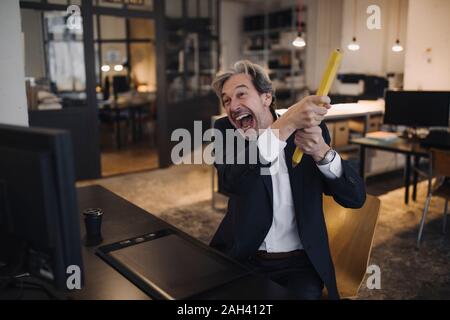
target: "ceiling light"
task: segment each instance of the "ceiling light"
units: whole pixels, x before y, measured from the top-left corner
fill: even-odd
[[[392,47],[392,51],[395,52],[399,52],[403,51],[403,47],[400,44],[400,42],[398,38],[395,43]]]
[[[101,67],[101,71],[104,72],[109,72],[110,70],[110,66],[108,65],[102,65]]]
[[[356,51],[360,49],[360,47],[358,43],[356,41],[356,37],[353,37],[352,42],[348,45],[348,49],[352,51]]]
[[[292,43],[295,47],[301,48],[306,46],[306,43],[304,39],[301,34],[299,34]]]

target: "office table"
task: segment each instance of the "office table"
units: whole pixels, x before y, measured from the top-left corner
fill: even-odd
[[[362,178],[365,179],[366,148],[371,148],[391,152],[404,154],[406,156],[406,160],[404,174],[404,178],[405,194],[404,203],[408,205],[409,199],[409,192],[411,169],[411,157],[414,158],[413,168],[417,168],[421,157],[428,157],[429,155],[427,149],[421,147],[419,142],[398,137],[400,138],[393,141],[384,141],[368,138],[361,138],[351,139],[349,142],[360,146],[360,162],[359,171]],[[417,170],[414,170],[413,181],[413,192],[412,197],[414,201],[416,200],[417,184],[418,175],[417,174]]]
[[[94,207],[103,209],[102,235],[104,240],[100,246],[162,229],[169,228],[178,232],[183,233],[171,225],[100,186],[99,185],[78,188],[79,209],[81,213],[84,209]],[[69,298],[80,299],[152,299],[95,254],[96,247],[82,247],[85,275],[85,285],[83,289],[69,294]],[[197,296],[198,299],[287,299],[291,297],[286,289],[264,277],[252,273],[210,290]],[[80,213],[81,235],[85,236],[85,231],[83,217]],[[216,253],[216,251],[194,239],[211,252]]]
[[[352,119],[364,119],[364,133],[367,132],[368,126],[368,121],[371,116],[380,116],[384,114],[384,103],[381,101],[361,101],[357,103],[334,104],[328,111],[325,117],[325,122],[330,121],[336,121]],[[214,122],[219,119],[227,116],[226,112],[219,115],[215,115],[211,117],[211,127],[214,128]],[[276,111],[279,115],[283,115],[288,109],[277,109]]]
[[[335,121],[352,119],[356,118],[360,118],[367,119],[371,116],[378,116],[384,114],[384,102],[376,100],[378,101],[360,101],[357,103],[347,103],[333,104],[325,116],[325,121]],[[281,115],[282,115],[289,109],[279,109],[275,111]]]

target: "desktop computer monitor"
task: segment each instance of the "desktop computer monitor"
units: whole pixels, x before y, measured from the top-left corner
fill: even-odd
[[[0,272],[3,279],[12,278],[21,273],[28,273],[32,276],[46,280],[56,289],[62,291],[68,289],[66,284],[69,276],[73,275],[73,270],[78,270],[81,277],[79,283],[83,284],[83,270],[80,235],[79,216],[75,183],[71,141],[69,133],[65,131],[4,125],[0,125]]]
[[[440,91],[386,91],[385,96],[385,103],[384,124],[399,125],[410,127],[449,127],[450,97],[450,92]]]

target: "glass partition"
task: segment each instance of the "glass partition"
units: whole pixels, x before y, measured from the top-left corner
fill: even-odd
[[[52,110],[86,105],[86,82],[83,37],[83,29],[81,17],[77,21],[77,27],[71,27],[68,22],[69,16],[66,11],[47,11],[31,9],[21,9],[21,18],[25,56],[25,70],[28,104],[29,110]]]
[[[115,96],[114,89],[111,85],[115,77],[126,77],[130,88],[130,93],[135,93],[156,92],[156,50],[154,44],[155,32],[154,21],[149,19],[141,18],[126,18],[114,16],[100,15],[101,16],[94,15],[94,37],[95,43],[97,83],[100,88],[103,95],[102,100],[107,100]]]

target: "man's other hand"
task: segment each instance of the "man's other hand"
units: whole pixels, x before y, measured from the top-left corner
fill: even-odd
[[[331,147],[325,143],[322,134],[322,130],[318,125],[313,127],[307,128],[301,130],[297,130],[295,134],[295,145],[301,149],[305,154],[311,155],[316,162],[317,162],[323,159],[326,153]]]

